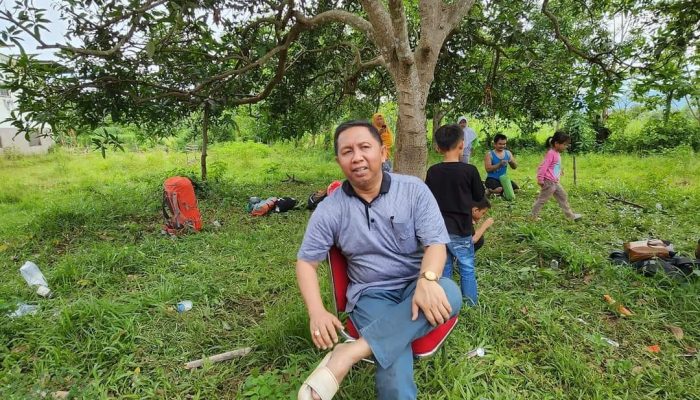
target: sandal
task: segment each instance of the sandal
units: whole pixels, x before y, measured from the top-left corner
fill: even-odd
[[[304,382],[301,387],[298,393],[298,400],[312,400],[312,390],[323,400],[331,400],[338,390],[339,388],[338,382],[332,372],[326,366],[331,357],[332,352],[329,352]]]

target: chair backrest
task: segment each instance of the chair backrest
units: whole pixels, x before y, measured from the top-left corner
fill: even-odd
[[[337,315],[345,311],[347,303],[347,290],[349,283],[349,277],[347,271],[347,260],[338,247],[334,246],[329,250],[328,259],[330,267],[330,276],[333,293],[334,311]],[[345,322],[345,331],[343,333],[346,340],[357,340],[360,336],[349,317]]]
[[[337,315],[345,310],[347,302],[347,290],[349,283],[349,279],[347,271],[347,260],[338,247],[334,246],[329,250],[328,256],[331,284],[333,292],[334,310]],[[453,318],[438,326],[424,336],[415,340],[412,344],[412,349],[415,357],[421,358],[429,356],[436,352],[456,325],[459,317],[455,316]],[[359,333],[354,326],[349,317],[345,322],[345,332],[343,332],[346,340],[355,340],[360,337]]]

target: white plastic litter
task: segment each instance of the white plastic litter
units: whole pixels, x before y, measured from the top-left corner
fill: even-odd
[[[39,309],[39,305],[32,305],[24,303],[18,303],[17,309],[13,312],[8,314],[8,317],[12,318],[16,318],[21,317],[25,315],[32,315],[37,313]]]
[[[477,348],[467,353],[467,358],[480,357],[480,358],[485,356],[486,352],[484,348],[480,347]]]
[[[44,276],[37,265],[30,261],[27,261],[20,269],[21,274],[27,283],[31,287],[37,287],[36,291],[40,296],[45,297],[50,297],[52,293]]]

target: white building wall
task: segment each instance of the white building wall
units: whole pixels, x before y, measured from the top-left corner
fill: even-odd
[[[17,152],[23,154],[43,154],[47,153],[49,148],[54,145],[54,139],[50,136],[42,137],[38,132],[30,137],[30,141],[27,141],[23,135],[17,135],[17,129],[12,126],[10,122],[2,122],[10,116],[11,111],[15,109],[15,96],[8,90],[0,87],[0,154],[6,151]],[[0,62],[5,62],[8,58],[0,53]],[[45,129],[44,134],[52,132],[49,129]]]

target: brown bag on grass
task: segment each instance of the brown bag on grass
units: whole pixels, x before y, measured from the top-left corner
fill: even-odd
[[[658,239],[649,239],[651,240],[646,240],[624,243],[624,249],[628,256],[630,262],[634,262],[638,261],[651,259],[655,257],[670,258],[669,249],[663,241]]]

